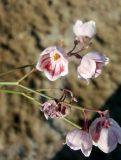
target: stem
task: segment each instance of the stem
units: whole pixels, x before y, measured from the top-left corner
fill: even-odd
[[[17,86],[26,90],[32,93],[34,93],[40,95],[45,98],[50,99],[52,99],[52,97],[45,95],[41,93],[30,88],[24,86],[20,84],[17,84]]]
[[[71,125],[79,129],[81,129],[81,127],[71,121],[66,118],[63,118],[64,122],[65,121]]]
[[[75,55],[84,50],[86,49],[84,47],[76,52],[72,52],[70,55],[70,56]]]
[[[25,75],[20,79],[17,81],[19,83],[29,76],[31,74],[37,70],[34,68],[32,70]]]
[[[5,73],[0,73],[0,77],[4,76],[13,72],[16,70],[25,68],[34,66],[36,64],[32,64],[30,65],[25,65],[20,67],[14,68],[14,69],[9,71]]]
[[[0,82],[0,86],[17,86],[18,83],[16,82]]]
[[[46,88],[42,89],[39,89],[35,91],[40,92],[51,90],[58,90],[62,91],[62,89],[58,88]]]
[[[74,42],[74,47],[66,54],[70,56],[71,54],[69,53],[73,53],[72,52],[76,47],[79,42],[76,40]]]
[[[88,120],[87,111],[84,110],[83,114],[84,116],[84,130],[87,131],[88,131]]]
[[[24,93],[20,94],[22,95],[30,100],[35,102],[40,105],[43,105],[41,103],[36,100],[32,97]]]
[[[15,94],[21,95],[22,93],[23,92],[9,90],[0,90],[1,94],[2,93]]]
[[[30,91],[29,92],[37,94],[45,98],[49,99],[53,99],[53,97],[48,96],[38,92],[38,91],[33,90],[33,89],[26,87],[22,85],[17,82],[0,82],[0,86],[17,86],[26,90],[26,91]]]
[[[16,91],[6,90],[0,90],[0,92],[4,93],[13,94],[21,95],[27,98],[32,101],[36,102],[37,104],[42,105],[41,103],[36,100],[32,97],[23,92]]]
[[[76,109],[81,111],[82,112],[86,111],[89,112],[95,112],[99,114],[101,113],[104,114],[105,112],[106,111],[102,111],[94,109],[82,108],[78,106],[72,105],[68,103],[64,103],[71,107],[71,109]],[[107,110],[106,110],[107,112],[109,111]]]

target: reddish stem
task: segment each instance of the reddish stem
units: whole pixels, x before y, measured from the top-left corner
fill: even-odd
[[[84,117],[84,130],[87,131],[88,131],[88,120],[87,111],[85,109],[83,113]]]

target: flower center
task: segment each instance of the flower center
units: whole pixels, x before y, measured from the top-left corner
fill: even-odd
[[[56,51],[53,56],[54,61],[57,61],[60,57],[60,56]]]

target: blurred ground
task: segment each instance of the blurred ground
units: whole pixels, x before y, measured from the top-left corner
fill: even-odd
[[[79,104],[82,106],[97,108],[108,108],[111,112],[111,116],[121,124],[121,91],[120,87],[121,83],[121,6],[121,0],[82,0],[60,0],[1,0],[0,3],[0,72],[5,72],[19,66],[27,64],[36,63],[38,55],[44,48],[57,44],[60,40],[64,40],[65,44],[65,51],[72,47],[74,36],[72,30],[72,25],[77,19],[86,20],[95,20],[97,25],[97,33],[93,45],[89,50],[95,50],[106,54],[110,59],[110,64],[103,69],[103,74],[87,86],[86,83],[78,79],[76,73],[76,68],[77,64],[74,60],[70,65],[70,69],[71,71],[68,76],[54,82],[51,82],[46,79],[42,73],[37,73],[30,76],[25,83],[28,86],[35,89],[42,88],[64,87],[72,90],[75,95],[79,100]],[[58,120],[46,121],[44,117],[38,109],[38,106],[30,102],[21,96],[0,94],[0,160],[70,160],[74,159],[79,160],[79,159],[83,160],[86,158],[79,152],[73,152],[67,147],[62,145],[65,140],[66,131],[73,128],[64,122]],[[110,154],[104,154],[96,148],[93,148],[93,151],[89,159],[94,160],[100,159],[107,160],[120,160],[121,148],[120,145],[115,151]],[[18,79],[23,75],[29,71],[29,68],[12,73],[0,78],[0,81],[14,81]],[[82,116],[78,111],[73,111],[72,116],[72,120],[82,125]],[[58,91],[55,91],[46,93],[53,96],[58,95]]]

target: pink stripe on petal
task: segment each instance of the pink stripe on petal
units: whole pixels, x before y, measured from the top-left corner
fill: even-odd
[[[59,69],[60,67],[59,74],[61,74],[62,70],[62,64],[60,64]]]
[[[42,64],[41,64],[44,69],[45,67],[48,63],[49,63],[51,62],[47,60],[48,61],[46,61]]]
[[[61,65],[60,72],[61,74],[64,70],[64,67],[62,63]]]
[[[43,55],[42,54],[40,55],[42,59],[43,58],[50,57],[50,54],[47,53]]]
[[[55,63],[54,69],[52,73],[52,79],[54,77],[56,68],[56,64]]]
[[[42,58],[41,60],[41,64],[42,63],[46,60],[51,58],[49,57],[45,57],[47,58]]]
[[[48,71],[52,70],[50,68],[50,62],[47,63],[49,64],[46,64],[44,68]]]

